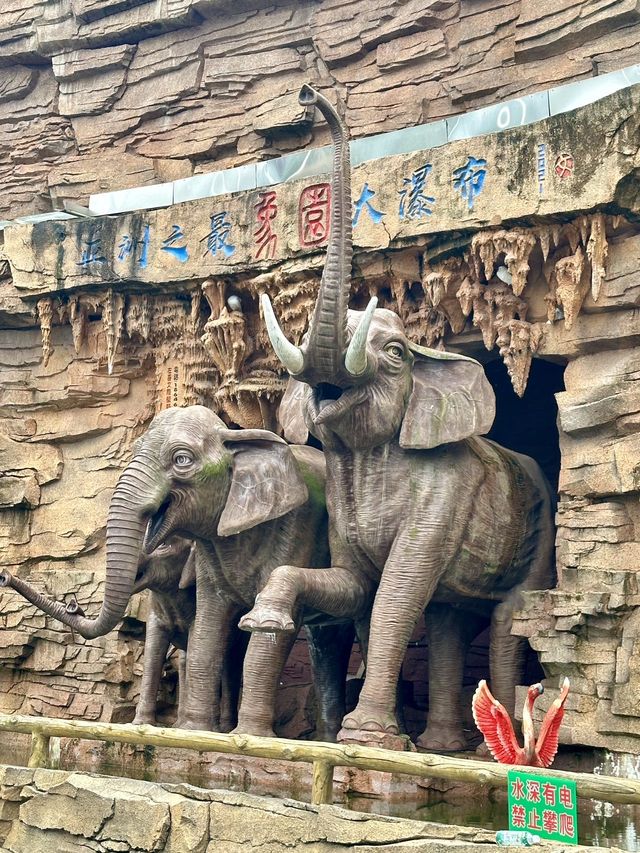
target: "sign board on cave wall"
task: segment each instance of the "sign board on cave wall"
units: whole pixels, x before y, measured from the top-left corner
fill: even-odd
[[[640,165],[636,137],[640,112],[640,84],[579,109],[534,124],[410,154],[392,156],[360,165],[352,172],[354,243],[356,247],[385,248],[393,240],[456,230],[481,228],[533,215],[548,215],[588,209],[614,201],[621,181]],[[266,268],[284,259],[316,251],[327,241],[331,200],[327,176],[231,195],[189,202],[158,210],[108,217],[18,225],[5,229],[5,248],[11,264],[15,285],[29,295],[80,287],[131,282],[150,285],[233,274],[252,267]]]

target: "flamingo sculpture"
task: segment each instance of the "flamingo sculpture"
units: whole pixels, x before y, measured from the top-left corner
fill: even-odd
[[[534,703],[538,696],[544,692],[543,684],[538,683],[529,687],[524,705],[522,720],[522,728],[524,739],[524,748],[519,745],[509,716],[503,705],[494,698],[484,680],[480,681],[473,697],[472,704],[473,716],[477,726],[483,735],[487,746],[496,761],[506,764],[514,764],[537,767],[548,767],[552,764],[558,748],[558,733],[564,713],[564,706],[569,690],[569,679],[565,677],[560,693],[545,715],[537,741],[535,741],[532,711]]]

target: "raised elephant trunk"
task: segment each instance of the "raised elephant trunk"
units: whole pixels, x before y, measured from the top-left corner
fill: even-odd
[[[325,266],[307,340],[301,348],[293,346],[280,330],[268,297],[263,294],[262,303],[266,325],[274,350],[290,373],[299,379],[315,385],[319,382],[348,383],[357,377],[364,375],[367,369],[366,340],[370,320],[377,301],[374,297],[346,352],[347,309],[350,288],[352,257],[351,198],[349,145],[347,130],[331,103],[308,85],[303,85],[299,97],[300,103],[306,106],[316,105],[327,120],[331,131],[333,147],[331,227]]]
[[[148,520],[141,510],[145,503],[145,495],[151,500],[156,488],[147,469],[150,460],[144,460],[137,456],[119,478],[111,503],[107,524],[106,544],[107,548],[105,593],[100,612],[95,619],[85,617],[76,604],[64,605],[38,592],[28,583],[5,572],[0,573],[0,586],[10,586],[41,610],[64,623],[87,639],[103,636],[113,629],[124,616],[134,585],[140,552]]]

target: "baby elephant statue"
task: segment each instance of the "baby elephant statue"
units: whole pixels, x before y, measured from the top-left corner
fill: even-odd
[[[155,725],[158,692],[170,645],[178,649],[178,711],[175,727],[182,727],[186,694],[186,653],[189,634],[196,612],[196,581],[195,570],[197,543],[175,534],[149,554],[141,556],[133,592],[150,591],[149,611],[147,619],[140,696],[133,723]],[[214,727],[228,732],[236,723],[242,663],[247,643],[242,641],[246,635],[234,628],[235,635],[229,647],[220,684],[220,718],[213,721]]]
[[[334,146],[331,233],[324,272],[309,330],[300,348],[291,344],[280,330],[268,297],[263,295],[262,306],[272,346],[292,377],[279,414],[289,439],[305,442],[308,429],[322,442],[327,462],[327,503],[330,513],[331,569],[311,573],[301,564],[281,563],[240,625],[251,631],[286,631],[292,628],[292,615],[302,606],[318,608],[337,617],[357,613],[374,590],[366,677],[357,707],[342,723],[352,739],[366,738],[370,731],[397,733],[395,689],[407,643],[422,612],[431,601],[439,605],[432,612],[446,634],[431,643],[429,719],[419,744],[425,748],[455,749],[464,746],[460,700],[464,643],[470,612],[491,617],[491,681],[497,695],[512,714],[525,642],[511,635],[512,614],[522,589],[548,588],[552,581],[554,533],[552,499],[537,463],[478,437],[490,429],[494,416],[494,396],[481,365],[473,359],[417,346],[407,338],[401,319],[391,310],[378,309],[375,296],[365,311],[348,310],[352,256],[349,151],[346,130],[330,102],[306,85],[300,95],[301,104],[317,106],[329,122]]]
[[[195,555],[196,611],[189,638],[186,671],[187,691],[180,708],[183,728],[210,730],[220,715],[220,682],[234,624],[249,610],[274,569],[285,562],[325,568],[329,562],[325,497],[325,464],[322,452],[309,447],[292,447],[272,432],[256,429],[229,429],[213,412],[202,406],[166,409],[154,418],[144,436],[137,441],[132,460],[122,473],[111,500],[107,524],[105,593],[100,612],[93,620],[37,592],[24,581],[4,573],[0,582],[13,587],[31,602],[87,638],[102,636],[114,628],[122,618],[135,585],[141,549],[150,554],[173,533],[198,539]],[[318,683],[318,738],[334,739],[343,713],[346,668],[353,635],[352,618],[365,615],[371,602],[363,600],[363,607],[347,617],[338,619],[319,616],[308,627],[314,639],[310,649]],[[275,696],[279,677],[296,635],[255,635],[250,641],[243,667],[243,697],[238,718],[238,731],[256,734],[273,734]],[[313,617],[314,613],[296,613],[296,624]]]

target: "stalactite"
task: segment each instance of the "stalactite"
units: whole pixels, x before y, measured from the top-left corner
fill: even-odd
[[[145,342],[149,339],[151,328],[152,309],[150,297],[146,295],[133,295],[127,298],[126,319],[126,329],[128,337],[131,339],[136,337]]]
[[[191,302],[190,317],[192,334],[194,338],[200,333],[200,325],[201,321],[200,317],[202,297],[202,291],[197,289],[191,292]]]
[[[466,318],[457,296],[458,285],[463,269],[463,262],[460,258],[454,257],[430,267],[425,259],[423,267],[423,275],[422,282],[424,291],[430,301],[433,308],[444,314],[453,332],[457,334],[463,330],[466,322]]]
[[[72,335],[74,347],[76,354],[80,353],[86,332],[87,314],[87,307],[85,302],[78,296],[74,296],[69,303],[69,314],[72,331]]]
[[[515,393],[521,398],[526,388],[532,360],[534,353],[538,351],[543,335],[542,328],[538,325],[515,319],[509,321],[503,328],[499,336],[500,352],[510,377]]]
[[[596,213],[591,218],[591,230],[589,239],[586,248],[587,256],[591,264],[591,292],[594,302],[598,300],[600,293],[602,282],[605,276],[605,265],[608,252],[608,246],[606,234],[606,224],[604,215],[601,213]]]
[[[571,329],[577,317],[589,287],[589,280],[585,272],[585,255],[582,247],[578,246],[574,254],[559,260],[555,265],[555,297],[557,304],[562,306],[564,314],[564,325],[567,330]]]
[[[43,365],[46,367],[53,352],[53,348],[50,341],[53,316],[53,302],[51,298],[43,298],[38,301],[37,306],[37,314],[41,332],[42,344]]]
[[[543,262],[546,262],[551,248],[551,234],[549,228],[545,226],[534,229],[534,233],[540,245],[543,257]]]
[[[476,268],[488,282],[493,278],[497,261],[503,254],[505,264],[512,278],[512,285],[514,293],[518,296],[523,292],[526,286],[529,269],[529,257],[536,243],[536,238],[534,234],[524,228],[516,228],[511,230],[485,231],[474,235],[471,244],[471,256],[476,259]]]
[[[68,308],[64,298],[60,298],[55,300],[54,305],[55,311],[59,324],[64,324],[66,320]]]
[[[104,300],[103,307],[102,321],[106,337],[107,351],[107,363],[109,376],[112,374],[116,353],[121,340],[124,328],[124,315],[125,301],[123,296],[110,290]]]
[[[562,227],[561,235],[569,245],[572,253],[575,253],[581,241],[581,233],[574,223],[565,223]]]

